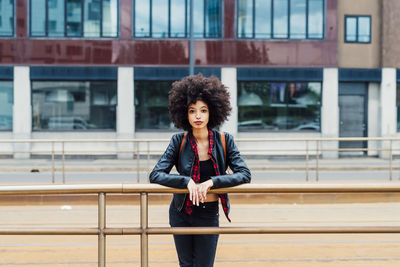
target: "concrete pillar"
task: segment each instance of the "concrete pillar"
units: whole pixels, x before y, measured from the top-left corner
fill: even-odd
[[[380,98],[379,83],[369,83],[368,90],[368,137],[380,137],[380,121],[379,114]],[[380,142],[376,141],[368,141],[368,148],[371,150],[368,150],[368,156],[378,156],[378,151],[372,149],[376,149],[380,146]]]
[[[117,96],[118,94],[117,113],[117,139],[130,139],[134,138],[135,124],[134,90],[134,71],[133,67],[118,67],[118,89]],[[118,144],[118,150],[133,150],[134,148],[133,143],[122,142]],[[121,152],[123,153],[118,153],[118,158],[132,158],[133,153]]]
[[[30,70],[29,66],[14,66],[14,94],[13,117],[13,135],[14,139],[31,139],[32,123],[32,116],[31,93]],[[14,143],[14,151],[18,151],[14,153],[14,158],[29,158],[30,154],[29,152],[31,145],[28,143]]]
[[[238,116],[237,93],[237,69],[235,68],[222,68],[221,71],[221,80],[223,84],[227,87],[230,93],[230,100],[232,108],[232,111],[230,116],[229,116],[227,121],[222,125],[221,130],[229,133],[236,137],[238,130],[237,124],[238,126]]]
[[[380,133],[381,137],[394,137],[396,133],[396,72],[396,68],[382,68],[382,75],[380,95]],[[389,151],[381,151],[380,157],[387,158],[389,157]],[[390,149],[390,142],[383,142],[381,147],[385,149]]]
[[[338,68],[325,68],[323,71],[322,101],[321,114],[321,136],[324,137],[335,138],[339,137],[339,110],[338,95],[339,91]],[[327,141],[320,144],[325,149],[338,149],[339,141]],[[323,158],[338,158],[338,152],[336,151],[323,151]]]

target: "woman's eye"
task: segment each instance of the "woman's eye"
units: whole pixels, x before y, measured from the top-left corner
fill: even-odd
[[[206,110],[202,110],[203,113],[206,113],[208,111]]]
[[[194,110],[189,110],[189,113],[194,113]]]

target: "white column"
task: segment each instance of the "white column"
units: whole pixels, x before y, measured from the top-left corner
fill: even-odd
[[[368,90],[368,137],[380,137],[380,120],[379,116],[380,96],[379,83],[369,83]],[[368,148],[372,150],[368,150],[368,156],[377,156],[379,151],[373,149],[380,147],[380,142],[374,141],[368,141]]]
[[[335,138],[339,137],[339,110],[338,95],[339,91],[338,68],[324,68],[323,73],[322,103],[321,112],[321,133],[322,137],[331,137]],[[338,141],[327,141],[321,144],[323,148],[336,149],[338,148]],[[322,153],[324,158],[338,158],[338,151],[326,151]]]
[[[396,68],[382,68],[382,75],[380,95],[380,133],[381,137],[394,137],[396,133],[396,72]],[[389,142],[382,142],[382,148],[389,148],[390,144]],[[385,158],[389,156],[388,152],[382,151],[380,154],[380,156]]]
[[[134,138],[135,125],[134,118],[135,120],[134,93],[134,71],[133,67],[118,67],[118,88],[117,119],[117,139],[130,139]],[[133,150],[133,143],[119,143],[118,150]],[[132,158],[133,153],[118,153],[118,158]]]
[[[30,74],[30,70],[29,66],[14,66],[14,94],[13,117],[13,133],[14,139],[31,139],[32,119],[31,91]],[[24,144],[23,143],[19,144],[14,144],[14,151],[29,151],[31,147],[29,143]],[[14,158],[29,158],[30,154],[29,152],[23,153],[14,153]]]
[[[229,116],[227,121],[222,125],[221,130],[227,132],[228,132],[234,136],[238,135],[237,134],[238,116],[237,93],[237,69],[235,68],[222,68],[221,71],[221,82],[228,88],[230,95],[230,100],[232,108],[232,111],[230,116]]]

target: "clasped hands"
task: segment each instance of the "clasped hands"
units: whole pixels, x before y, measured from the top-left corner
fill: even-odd
[[[187,188],[189,191],[189,199],[192,201],[193,205],[199,206],[199,203],[204,203],[206,199],[207,195],[207,193],[211,188],[213,185],[213,181],[210,179],[202,183],[196,184],[193,179],[190,179],[189,184],[188,182]]]

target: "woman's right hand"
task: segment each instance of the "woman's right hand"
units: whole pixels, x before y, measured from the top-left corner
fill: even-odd
[[[193,205],[199,206],[199,196],[196,183],[192,180],[194,179],[190,179],[189,184],[188,182],[187,188],[189,191],[189,199],[192,201]]]

